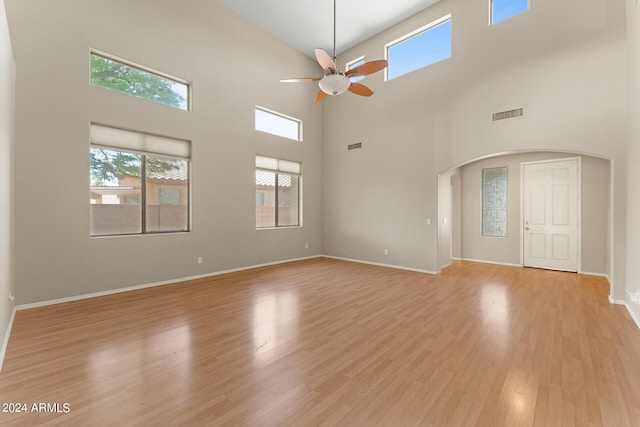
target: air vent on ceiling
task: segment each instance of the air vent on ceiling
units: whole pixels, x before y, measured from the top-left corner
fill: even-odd
[[[363,146],[362,142],[358,142],[360,143],[356,143],[348,145],[347,148],[349,150],[361,149]]]
[[[502,120],[515,118],[519,117],[523,117],[524,113],[524,108],[520,108],[516,109],[493,113],[492,121],[498,121]]]

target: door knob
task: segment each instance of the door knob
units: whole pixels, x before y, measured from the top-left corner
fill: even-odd
[[[525,231],[526,229],[527,231],[531,229],[529,227],[525,227]]]

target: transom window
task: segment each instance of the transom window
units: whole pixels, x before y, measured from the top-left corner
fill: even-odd
[[[190,201],[189,186],[190,142],[95,124],[91,124],[90,169],[90,235],[96,236],[177,232],[190,231]]]
[[[297,141],[302,141],[302,122],[297,119],[256,105],[255,110],[255,128],[256,130],[272,134]]]
[[[385,79],[390,80],[403,75],[451,57],[451,15],[447,15],[393,41],[385,45],[385,56],[389,63],[385,71]]]
[[[360,56],[360,57],[346,63],[346,71],[348,71],[356,68],[364,64],[365,62],[365,56]],[[356,82],[360,81],[366,77],[364,76],[360,76],[358,77],[354,77],[350,79],[352,82]]]
[[[91,84],[95,86],[151,101],[183,110],[189,110],[190,85],[185,81],[154,70],[119,59],[96,51],[91,51]]]
[[[529,8],[529,0],[489,0],[491,12],[490,14],[491,24],[495,24],[510,18],[516,15],[526,12]]]
[[[284,160],[262,156],[256,156],[255,182],[256,186],[256,229],[266,228],[299,226],[301,218],[300,200],[301,166],[299,162]]]

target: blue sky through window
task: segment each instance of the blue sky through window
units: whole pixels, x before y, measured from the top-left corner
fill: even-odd
[[[352,61],[348,62],[346,65],[346,71],[357,68],[365,63],[365,59],[364,56]],[[356,82],[360,81],[365,78],[365,76],[361,76],[359,77],[355,77],[351,78],[351,82]]]
[[[491,23],[495,24],[502,21],[529,10],[529,0],[491,0]]]
[[[442,23],[399,43],[388,47],[388,59],[389,63],[388,72],[388,81],[394,78],[451,57],[451,21],[450,19]]]

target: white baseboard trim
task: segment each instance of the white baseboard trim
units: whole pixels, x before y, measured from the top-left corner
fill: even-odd
[[[610,278],[608,274],[591,272],[581,271],[577,273],[579,273],[580,274],[606,278],[609,282],[611,282]]]
[[[465,261],[481,263],[497,265],[515,267],[523,267],[521,264],[507,263],[492,261],[475,259],[463,258],[460,260]]]
[[[452,266],[452,262],[449,263],[439,268],[438,273],[439,274],[445,269],[451,266]]]
[[[462,261],[463,259],[464,258],[454,257],[449,258],[452,260],[458,261]]]
[[[173,279],[170,280],[115,289],[86,294],[27,304],[22,304],[15,307],[16,310],[22,310],[42,307],[92,298],[120,293],[167,285],[193,280],[205,278],[264,267],[287,263],[323,257],[323,255],[312,256],[278,261],[260,264],[215,272],[199,275]]]
[[[608,298],[611,304],[620,305],[625,307],[634,321],[640,330],[640,318],[636,315],[628,302],[624,300],[615,300],[610,294]],[[626,292],[629,293],[629,291]]]
[[[634,320],[639,329],[640,329],[640,318],[639,316],[635,314],[635,312],[631,309],[630,304],[625,301],[625,303],[624,304],[633,320]]]
[[[437,272],[426,270],[418,269],[410,267],[389,264],[379,263],[349,258],[341,257],[326,255],[322,255],[322,257],[339,260],[358,263],[378,266],[416,272],[428,274],[433,275],[437,275]]]
[[[14,306],[9,320],[0,351],[0,372],[1,372],[4,361],[9,340],[16,312],[16,307]]]

